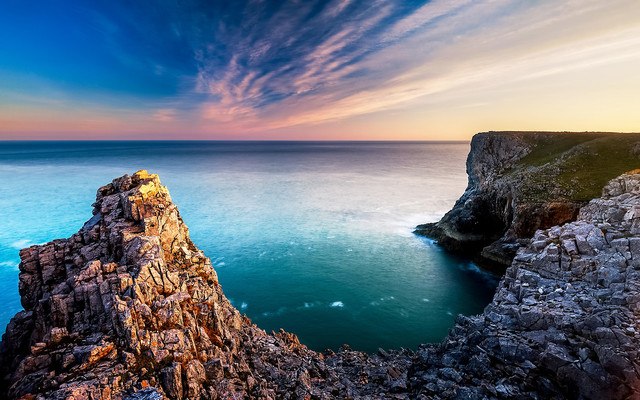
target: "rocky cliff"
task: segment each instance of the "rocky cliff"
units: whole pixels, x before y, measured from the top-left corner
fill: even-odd
[[[640,171],[613,179],[604,189],[602,197],[592,201],[580,210],[577,221],[537,232],[527,245],[519,249],[512,264],[501,281],[493,300],[481,315],[468,318],[460,316],[448,337],[440,344],[419,349],[411,367],[412,384],[430,395],[454,398],[526,398],[631,399],[640,398],[640,360],[638,350],[640,339],[640,188]]]
[[[325,362],[324,357],[302,346],[294,335],[284,332],[268,335],[240,314],[225,297],[209,260],[189,239],[189,233],[167,191],[156,176],[141,171],[131,176],[123,176],[98,190],[92,218],[71,238],[28,248],[20,252],[20,294],[24,309],[12,319],[3,338],[0,350],[0,371],[3,377],[1,398],[86,399],[156,399],[277,398],[288,398],[346,396],[352,388],[348,378],[350,368],[363,368],[371,362],[368,358],[354,367],[350,359],[359,360],[359,353],[343,352],[344,358]],[[394,382],[394,378],[384,373],[370,393],[379,393]],[[368,389],[361,385],[360,392],[367,393]]]
[[[490,132],[476,134],[472,139],[470,152],[467,160],[468,188],[452,209],[439,222],[421,225],[416,228],[415,233],[436,239],[446,249],[473,257],[482,266],[502,272],[511,262],[518,248],[525,243],[537,229],[545,228],[575,220],[580,207],[599,194],[606,182],[624,172],[640,166],[640,134],[523,132]]]
[[[521,249],[500,284],[494,299],[481,316],[459,317],[449,336],[441,344],[421,346],[416,352],[401,350],[369,355],[347,349],[323,354],[310,351],[291,333],[266,334],[233,308],[225,297],[209,260],[195,247],[168,192],[156,176],[141,171],[131,176],[124,176],[99,189],[92,217],[73,237],[21,250],[20,292],[24,309],[10,321],[0,347],[1,398],[17,399],[193,399],[284,398],[317,399],[344,398],[455,398],[459,399],[632,398],[640,395],[639,319],[640,315],[640,175],[624,175],[607,185],[603,196],[583,208],[576,222],[540,231]]]

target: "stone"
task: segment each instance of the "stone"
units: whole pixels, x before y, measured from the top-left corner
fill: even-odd
[[[571,199],[570,192],[572,188],[560,185],[558,179],[540,177],[558,175],[558,166],[564,162],[562,157],[555,158],[542,165],[527,166],[521,162],[538,146],[558,139],[559,133],[541,132],[483,132],[473,136],[467,162],[468,184],[467,189],[451,210],[437,223],[424,224],[416,227],[415,233],[435,239],[442,246],[451,251],[471,256],[483,267],[502,273],[511,263],[521,244],[536,234],[536,230],[547,229],[576,219],[579,209],[585,202]],[[540,251],[549,244],[548,237],[536,236],[534,247]]]
[[[157,176],[141,170],[135,174],[118,178],[98,190],[92,218],[73,237],[22,250],[19,281],[23,310],[12,318],[0,344],[0,398],[31,398],[64,399],[74,398],[150,400],[167,399],[256,398],[453,399],[480,398],[534,399],[549,398],[620,399],[640,396],[638,312],[640,305],[640,269],[632,265],[640,245],[640,232],[635,232],[635,220],[617,217],[640,205],[640,175],[625,174],[610,183],[603,196],[582,207],[577,221],[535,231],[535,238],[525,241],[499,284],[496,295],[481,316],[459,317],[443,343],[419,346],[417,350],[380,350],[375,354],[365,354],[345,346],[337,352],[316,353],[305,347],[294,334],[283,331],[269,335],[239,313],[225,297],[210,262],[191,240],[175,204]],[[479,168],[474,179],[492,173],[490,169]],[[518,159],[496,154],[506,164]]]

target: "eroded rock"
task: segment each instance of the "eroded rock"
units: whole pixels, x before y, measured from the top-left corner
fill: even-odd
[[[83,398],[106,399],[200,399],[223,398],[329,398],[354,393],[382,393],[387,390],[383,384],[357,389],[340,367],[328,368],[323,356],[302,346],[295,335],[286,332],[270,335],[255,326],[232,306],[224,295],[210,261],[190,240],[189,233],[167,191],[156,175],[140,171],[131,176],[126,175],[99,189],[91,219],[71,238],[25,249],[20,252],[20,292],[24,310],[11,319],[1,345],[2,397],[52,399]],[[348,352],[348,356],[365,361],[352,368],[361,369],[370,362],[364,353]],[[397,369],[406,375],[406,356]]]
[[[226,300],[209,259],[192,243],[175,205],[156,175],[141,171],[118,179],[99,189],[92,218],[73,237],[21,250],[20,293],[24,309],[9,322],[0,347],[1,397],[12,399],[221,399],[244,398],[277,399],[387,398],[458,399],[635,398],[639,396],[640,230],[640,174],[623,175],[608,184],[601,197],[583,207],[576,222],[537,231],[518,253],[502,279],[493,300],[480,316],[460,317],[443,343],[421,346],[417,351],[397,350],[368,355],[345,347],[337,352],[316,353],[300,343],[295,335],[283,331],[267,334],[242,315]]]
[[[518,249],[539,229],[545,229],[575,220],[581,207],[596,195],[607,179],[612,179],[626,170],[609,165],[609,159],[619,152],[629,153],[628,169],[636,168],[640,163],[640,158],[635,150],[640,135],[632,135],[597,133],[522,132],[483,132],[474,136],[471,142],[471,150],[467,159],[468,186],[453,208],[438,223],[429,223],[417,226],[415,233],[435,239],[443,247],[456,253],[470,256],[482,266],[502,273],[511,263]],[[579,171],[597,170],[601,183],[594,185],[595,179]],[[616,186],[613,190],[626,191],[624,187]],[[610,153],[597,148],[612,149]]]

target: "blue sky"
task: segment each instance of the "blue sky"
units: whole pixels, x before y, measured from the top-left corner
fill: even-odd
[[[160,1],[124,2],[46,1],[39,3],[10,0],[4,5],[0,20],[2,27],[0,62],[5,72],[36,76],[88,97],[94,92],[160,100],[184,94],[206,93],[206,86],[225,79],[225,84],[240,89],[268,76],[269,80],[260,90],[259,98],[253,97],[245,102],[259,107],[314,88],[293,86],[293,81],[309,76],[309,61],[319,57],[315,52],[334,43],[332,54],[322,61],[328,63],[339,61],[322,71],[330,73],[354,64],[369,52],[385,44],[377,40],[386,26],[414,12],[423,2],[397,2],[381,8],[369,6],[371,1],[302,1],[294,2],[272,1]],[[228,93],[207,93],[214,102]],[[346,24],[355,27],[349,32],[343,30]],[[344,40],[338,44],[336,34]],[[202,99],[194,96],[195,103]]]
[[[637,100],[639,59],[640,3],[633,1],[431,1],[329,0],[307,1],[45,1],[36,2],[5,0],[0,6],[0,138],[176,138],[424,139],[463,138],[482,129],[577,129],[638,130],[638,119],[622,115],[629,101]],[[618,110],[592,116],[591,109],[602,109],[603,96]],[[564,116],[556,115],[559,106]]]

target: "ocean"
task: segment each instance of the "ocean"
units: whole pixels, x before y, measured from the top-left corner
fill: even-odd
[[[269,331],[283,328],[298,335],[303,343],[316,350],[335,349],[346,343],[355,349],[371,352],[381,348],[415,348],[418,344],[440,341],[452,326],[456,314],[476,315],[491,301],[498,279],[478,269],[471,261],[448,254],[431,241],[411,234],[415,224],[439,220],[466,188],[465,161],[469,143],[409,142],[119,142],[0,142],[0,304],[0,324],[3,328],[21,307],[17,287],[20,248],[72,235],[90,218],[97,188],[124,174],[143,169],[159,174],[179,209],[194,242],[212,260],[227,298],[261,328]]]

